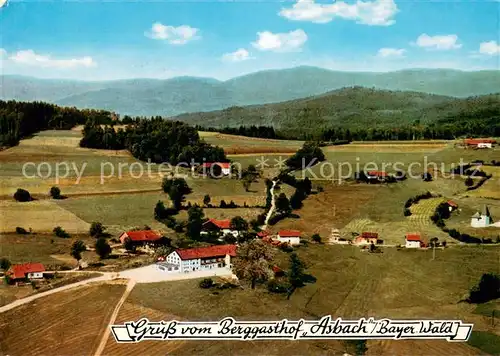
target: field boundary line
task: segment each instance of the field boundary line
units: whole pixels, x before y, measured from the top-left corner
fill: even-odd
[[[151,188],[153,189],[135,190],[125,190],[111,191],[95,192],[75,193],[71,193],[65,194],[65,197],[70,198],[77,198],[97,196],[107,196],[120,195],[124,195],[131,194],[129,195],[145,193],[161,192],[163,188]],[[41,200],[52,200],[51,196],[45,195],[39,195],[35,193],[32,195],[37,199],[34,201]],[[10,200],[14,202],[12,195],[5,195],[0,195],[0,200]]]
[[[102,337],[94,356],[101,356],[104,350],[108,340],[110,336],[110,326],[114,324],[121,308],[127,298],[137,282],[133,279],[130,279],[127,284],[127,286],[122,296],[116,305],[114,310],[111,316],[109,321],[106,326]]]

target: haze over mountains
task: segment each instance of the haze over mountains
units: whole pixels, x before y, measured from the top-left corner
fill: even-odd
[[[319,95],[334,90],[346,87],[360,86],[370,88],[412,91],[446,96],[463,97],[499,92],[500,71],[488,71],[466,72],[444,69],[417,69],[383,73],[353,72],[341,72],[313,67],[297,67],[289,69],[262,71],[224,81],[209,78],[179,77],[165,80],[149,79],[132,79],[112,81],[88,82],[84,81],[39,79],[30,77],[5,75],[1,77],[0,88],[0,99],[12,99],[26,101],[36,100],[50,102],[65,106],[75,106],[79,108],[91,108],[112,110],[121,114],[144,116],[174,116],[180,114],[224,109],[229,107],[273,103]]]

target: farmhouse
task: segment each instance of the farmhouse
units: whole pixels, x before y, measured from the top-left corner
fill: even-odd
[[[333,230],[332,228],[331,236],[329,240],[330,243],[337,244],[347,244],[352,243],[346,239],[342,238],[339,230],[334,228]]]
[[[492,148],[492,147],[496,142],[495,140],[489,139],[468,139],[464,140],[464,145],[468,147],[479,148]]]
[[[381,244],[383,241],[378,238],[378,233],[370,232],[362,232],[362,234],[361,235],[356,237],[353,244],[360,245],[377,244]]]
[[[421,238],[420,234],[414,233],[408,233],[410,234],[406,234],[405,241],[405,247],[408,248],[419,248],[423,247],[424,243]]]
[[[231,165],[230,163],[222,162],[206,162],[201,165],[201,170],[205,176],[206,175],[217,177],[226,176],[231,174]]]
[[[159,242],[162,236],[159,232],[152,230],[139,230],[135,231],[130,231],[124,232],[120,235],[119,239],[122,244],[124,243],[126,239],[130,239],[134,244],[139,245],[153,245]]]
[[[18,264],[12,265],[6,273],[11,282],[16,283],[23,282],[27,280],[35,279],[39,279],[43,278],[43,273],[45,269],[44,265],[40,263],[25,263],[23,264]]]
[[[234,237],[238,237],[239,231],[231,229],[230,220],[222,220],[210,219],[202,225],[202,229],[201,234],[207,234],[211,232],[217,233],[219,236],[223,236],[229,234],[233,235]]]
[[[447,200],[447,204],[449,208],[449,210],[450,212],[455,210],[458,209],[458,204],[455,202],[451,200],[449,200],[448,202]]]
[[[478,228],[482,228],[487,227],[491,224],[493,223],[488,207],[484,205],[482,212],[476,212],[471,218],[471,227]]]
[[[369,182],[371,181],[384,182],[388,181],[390,178],[389,174],[387,172],[383,171],[368,171],[365,173]]]
[[[188,249],[178,249],[171,253],[162,261],[157,263],[156,265],[159,270],[167,272],[189,272],[201,270],[207,270],[217,268],[231,268],[231,257],[236,257],[236,245],[217,245],[213,246]]]
[[[277,235],[277,240],[282,243],[287,243],[291,245],[298,245],[300,244],[301,232],[297,230],[280,230]]]

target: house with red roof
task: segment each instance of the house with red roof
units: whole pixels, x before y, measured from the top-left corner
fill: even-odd
[[[449,200],[446,202],[449,208],[449,210],[450,212],[455,210],[458,209],[458,204],[455,202],[451,200]]]
[[[45,269],[44,265],[40,263],[26,263],[22,264],[13,264],[5,274],[9,279],[12,283],[16,283],[23,282],[29,280],[35,279],[39,279],[43,278],[43,273]]]
[[[419,248],[424,247],[425,244],[421,237],[421,235],[417,233],[407,233],[405,237],[405,247],[408,248]]]
[[[227,162],[205,162],[198,167],[198,171],[200,171],[203,175],[210,176],[216,178],[220,178],[224,176],[227,176],[231,174],[231,163]]]
[[[124,243],[126,239],[130,239],[134,244],[139,245],[152,245],[156,244],[161,240],[162,236],[160,233],[154,230],[136,230],[134,231],[130,231],[124,232],[120,235],[119,239],[122,244]]]
[[[383,241],[379,239],[379,237],[378,233],[372,232],[361,232],[363,233],[355,238],[353,243],[357,245],[381,244]]]
[[[218,245],[188,249],[178,249],[171,253],[162,261],[157,263],[157,268],[162,271],[169,272],[184,272],[184,273],[201,270],[208,270],[218,268],[231,268],[231,257],[236,257],[236,245],[229,244],[227,245]]]
[[[203,222],[201,233],[204,234],[215,233],[222,237],[228,234],[232,234],[235,238],[239,236],[239,231],[231,229],[231,224],[229,219],[224,220],[210,219],[204,223]]]
[[[300,243],[301,236],[301,232],[297,230],[280,230],[277,235],[277,240],[281,243],[287,243],[291,245],[299,245]]]
[[[366,171],[365,174],[369,182],[372,181],[384,182],[388,181],[391,177],[390,176],[387,172],[383,171],[378,171],[372,170],[374,171]]]
[[[464,145],[467,146],[471,146],[475,148],[492,148],[492,147],[496,142],[496,140],[490,139],[474,139],[470,138],[464,140]]]

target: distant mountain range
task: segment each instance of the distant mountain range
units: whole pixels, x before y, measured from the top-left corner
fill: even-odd
[[[352,129],[359,128],[392,128],[416,124],[443,123],[450,123],[467,121],[486,120],[493,122],[500,119],[500,94],[492,94],[462,98],[406,91],[394,91],[356,87],[337,90],[316,96],[276,103],[241,107],[237,106],[218,111],[182,114],[174,118],[195,125],[201,125],[207,127],[237,127],[243,125],[270,125],[283,131],[307,132],[330,127],[340,127]]]
[[[27,101],[36,100],[50,102],[65,106],[74,106],[81,108],[107,109],[122,114],[145,116],[174,116],[180,114],[224,109],[230,107],[274,103],[318,95],[341,88],[358,86],[378,89],[411,91],[446,96],[463,97],[493,93],[499,91],[500,71],[487,71],[467,72],[443,69],[417,69],[383,73],[341,72],[312,67],[298,67],[289,69],[262,71],[224,81],[207,78],[179,77],[165,80],[147,79],[136,79],[92,82],[69,80],[54,80],[8,75],[0,76],[0,98]],[[428,100],[427,95],[420,99],[416,93],[414,100]]]

